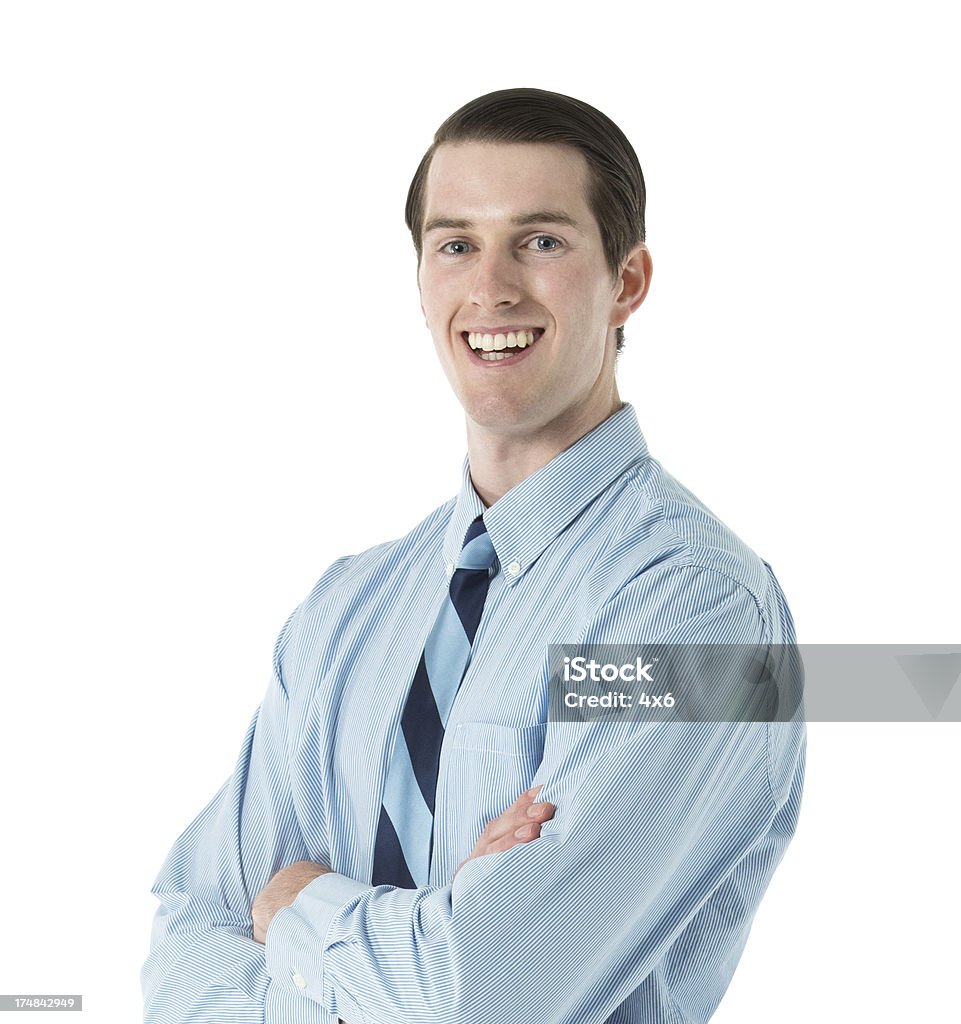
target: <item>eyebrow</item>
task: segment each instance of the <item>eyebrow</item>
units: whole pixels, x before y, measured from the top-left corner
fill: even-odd
[[[574,218],[560,210],[541,210],[512,217],[510,224],[517,226],[525,226],[540,223],[563,224],[580,231],[580,226]],[[425,235],[435,230],[440,229],[467,230],[474,227],[474,223],[465,219],[438,217],[428,221],[424,228]]]

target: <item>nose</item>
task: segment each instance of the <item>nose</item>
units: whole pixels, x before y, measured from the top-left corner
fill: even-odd
[[[470,291],[470,301],[480,308],[492,310],[501,306],[511,306],[518,302],[522,293],[522,288],[518,268],[511,253],[497,248],[492,248],[480,254],[474,265]]]

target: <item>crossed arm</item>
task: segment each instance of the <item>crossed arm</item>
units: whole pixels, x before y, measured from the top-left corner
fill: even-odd
[[[548,802],[535,802],[535,797],[543,786],[536,786],[522,793],[512,805],[485,827],[469,857],[458,866],[455,876],[467,861],[489,854],[502,852],[539,837],[541,824],[552,817],[556,808]],[[328,867],[311,861],[299,861],[277,872],[260,892],[254,901],[251,909],[254,939],[261,944],[265,943],[268,929],[276,913],[284,907],[292,905],[303,888],[316,878],[331,871]]]

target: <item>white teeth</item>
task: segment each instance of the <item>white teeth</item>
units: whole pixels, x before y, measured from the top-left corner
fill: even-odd
[[[481,358],[488,361],[496,361],[513,358],[515,353],[500,351],[495,351],[489,352],[483,351],[479,354]]]
[[[468,343],[473,350],[488,352],[501,351],[508,348],[525,348],[534,343],[535,339],[534,331],[528,330],[494,334],[486,334],[468,333]]]

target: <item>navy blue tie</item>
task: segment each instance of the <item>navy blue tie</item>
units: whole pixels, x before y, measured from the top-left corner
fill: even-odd
[[[449,592],[433,626],[415,672],[389,763],[376,840],[372,881],[374,885],[389,884],[406,888],[420,888],[428,883],[432,847],[435,798],[441,746],[452,705],[470,659],[471,649],[486,599],[495,553],[482,517],[478,516],[468,529],[458,562],[450,581]]]

